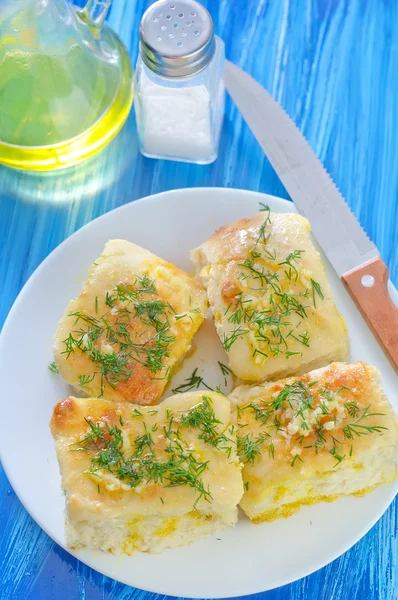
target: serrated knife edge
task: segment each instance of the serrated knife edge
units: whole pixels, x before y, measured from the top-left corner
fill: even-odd
[[[388,277],[388,270],[381,258],[378,251],[361,226],[330,176],[296,125],[282,108],[259,83],[238,67],[226,60],[224,76],[227,89],[268,159],[300,212],[308,218],[314,235],[347,289],[398,374],[398,310],[391,298],[389,291],[394,289]]]
[[[340,276],[344,273],[380,254],[365,232],[324,167],[311,148],[301,132],[283,109],[262,86],[249,75],[226,60],[224,75],[227,89],[279,177],[301,213],[310,220],[313,233]],[[311,169],[316,169],[312,179],[311,197],[304,191],[308,184],[308,166],[305,159],[309,156]],[[282,147],[279,141],[280,131],[276,130],[280,121],[280,112],[283,112],[286,137]],[[267,112],[267,132],[263,131],[258,125],[259,116]],[[328,223],[328,231],[334,231],[335,238],[328,239],[325,235],[324,223],[326,219]],[[256,102],[256,111],[251,104],[249,111],[246,103],[249,95],[251,103]],[[333,198],[333,203],[325,203],[325,195]],[[256,97],[256,92],[260,95],[260,99]],[[276,118],[272,118],[275,112]]]

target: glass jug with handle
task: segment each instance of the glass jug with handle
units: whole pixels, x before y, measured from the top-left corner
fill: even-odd
[[[21,169],[47,170],[65,167],[76,163],[90,156],[103,147],[121,128],[131,108],[133,93],[133,71],[127,50],[113,31],[103,23],[112,0],[89,0],[85,8],[80,10],[74,8],[65,0],[1,0],[0,9],[0,163]]]

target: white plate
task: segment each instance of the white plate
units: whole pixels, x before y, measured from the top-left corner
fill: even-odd
[[[78,295],[90,264],[101,252],[106,240],[114,238],[124,238],[139,244],[184,269],[192,271],[188,252],[212,234],[219,226],[258,212],[260,202],[268,203],[273,211],[292,212],[295,208],[290,202],[248,191],[208,188],[198,188],[167,192],[123,206],[90,223],[61,244],[40,266],[22,290],[5,324],[0,345],[0,384],[1,394],[0,447],[3,464],[12,485],[25,507],[42,528],[59,544],[65,548],[64,527],[64,504],[57,461],[48,425],[54,403],[71,392],[66,384],[48,371],[53,333],[69,299]],[[188,597],[227,597],[256,593],[289,583],[322,567],[351,547],[375,524],[394,498],[398,486],[389,484],[362,498],[349,498],[304,508],[290,518],[255,526],[243,517],[236,527],[192,545],[157,555],[139,554],[132,557],[117,557],[87,550],[73,554],[91,567],[121,582],[153,592]],[[329,276],[338,306],[347,319],[352,348],[352,359],[369,361],[381,370],[385,392],[398,410],[396,376],[335,274],[329,268]],[[216,359],[227,360],[211,326],[206,326],[198,336],[199,350],[186,361],[184,369],[175,379],[180,383],[197,365],[210,383],[223,382],[217,367],[212,366]]]

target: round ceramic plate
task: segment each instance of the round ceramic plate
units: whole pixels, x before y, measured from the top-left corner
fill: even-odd
[[[200,188],[167,192],[126,205],[95,220],[70,237],[47,258],[32,276],[17,299],[4,327],[0,348],[0,387],[2,394],[0,429],[0,447],[3,464],[12,485],[23,504],[40,526],[59,544],[65,548],[64,527],[64,501],[55,451],[48,425],[53,407],[57,400],[70,394],[69,387],[47,369],[52,359],[52,335],[69,299],[78,295],[90,265],[101,252],[105,243],[111,238],[123,238],[137,243],[189,272],[193,271],[189,251],[203,242],[220,226],[258,212],[260,202],[266,203],[276,212],[294,212],[294,205],[278,198],[241,190]],[[394,498],[397,487],[391,483],[362,498],[352,497],[304,508],[291,517],[256,526],[243,516],[235,527],[187,547],[166,551],[157,555],[139,553],[131,557],[117,557],[96,551],[85,550],[73,554],[92,568],[123,583],[154,592],[186,597],[227,597],[256,593],[286,584],[313,572],[333,560],[357,542],[378,520]],[[327,267],[338,307],[346,317],[351,340],[353,361],[364,360],[374,364],[382,373],[384,389],[397,411],[398,407],[396,376],[334,272]],[[211,387],[220,384],[228,392],[232,383],[221,374],[217,361],[228,362],[209,320],[194,339],[198,350],[184,362],[184,368],[174,379],[171,387],[177,387],[197,366],[198,372]]]

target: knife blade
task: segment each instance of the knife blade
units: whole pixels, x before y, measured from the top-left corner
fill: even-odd
[[[295,124],[283,109],[262,86],[247,73],[229,61],[225,61],[224,76],[226,88],[239,110],[298,209],[310,222],[313,233],[337,273],[341,278],[392,364],[398,370],[398,311],[391,299],[387,288],[388,278],[388,269],[382,260],[376,247],[366,234],[330,176]]]

